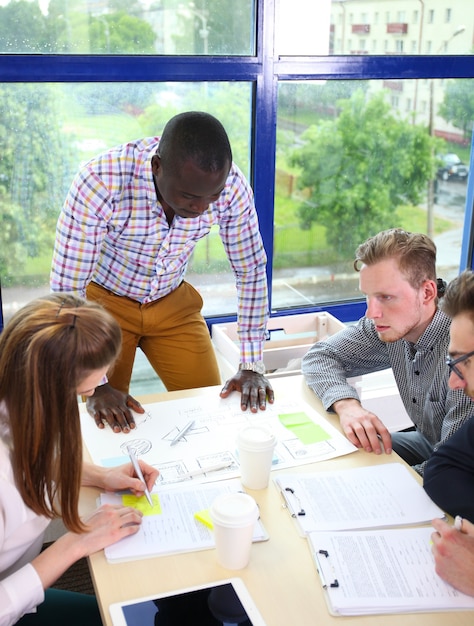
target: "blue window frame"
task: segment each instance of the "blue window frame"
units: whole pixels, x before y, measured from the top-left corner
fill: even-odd
[[[254,86],[254,99],[252,115],[252,163],[251,180],[255,195],[262,235],[268,258],[268,281],[271,295],[274,234],[274,204],[277,98],[278,80],[339,80],[451,78],[474,78],[474,58],[470,56],[368,56],[275,57],[273,49],[275,0],[258,0],[257,7],[256,56],[178,56],[74,55],[0,54],[0,81],[6,83],[97,82],[250,81]],[[474,181],[472,175],[468,186],[460,269],[473,266],[473,227]],[[339,304],[329,303],[315,310],[325,309],[343,321],[351,321],[363,315],[365,306],[361,298]],[[289,311],[275,311],[274,315],[305,312],[309,310],[300,308]],[[209,324],[233,319],[231,318],[208,319]],[[474,171],[474,157],[471,149],[470,171]],[[3,319],[0,312],[0,325]]]

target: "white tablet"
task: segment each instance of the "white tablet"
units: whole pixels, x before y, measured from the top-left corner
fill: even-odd
[[[266,626],[264,621],[242,580],[238,578],[229,579],[132,600],[111,604],[109,609],[114,626],[220,626],[227,624],[242,626]]]

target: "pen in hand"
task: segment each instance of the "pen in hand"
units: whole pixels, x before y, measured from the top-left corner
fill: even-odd
[[[153,501],[145,480],[141,469],[136,456],[133,450],[130,446],[127,446],[127,449],[130,459],[138,478],[145,484],[145,488],[144,492],[148,502],[152,508],[153,506]]]
[[[182,430],[176,435],[172,441],[171,440],[170,446],[173,446],[178,443],[193,426],[194,426],[195,420],[191,420],[188,424],[186,424]]]

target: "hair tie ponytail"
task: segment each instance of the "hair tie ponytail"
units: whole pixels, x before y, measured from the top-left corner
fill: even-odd
[[[445,294],[446,293],[447,283],[443,279],[439,278],[437,278],[437,294],[438,298],[442,298]]]

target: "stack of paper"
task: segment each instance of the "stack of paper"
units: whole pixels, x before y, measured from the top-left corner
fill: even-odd
[[[427,523],[436,517],[445,517],[444,513],[430,498],[405,466],[400,463],[389,463],[372,467],[365,467],[343,470],[294,474],[281,474],[274,479],[302,533],[306,534],[312,531],[357,529]]]
[[[393,529],[366,531],[309,533],[308,538],[313,558],[321,577],[329,610],[332,615],[356,615],[474,609],[474,598],[461,593],[445,582],[436,574],[430,539],[433,529],[429,527]]]
[[[443,511],[433,503],[421,486],[406,467],[398,462],[384,465],[329,472],[316,472],[304,474],[284,474],[277,476],[275,480],[301,533],[307,537],[313,559],[321,579],[330,613],[334,615],[354,615],[474,609],[474,598],[464,595],[442,580],[436,573],[431,547],[432,526],[411,527],[415,524],[426,524],[436,517],[445,517]]]

